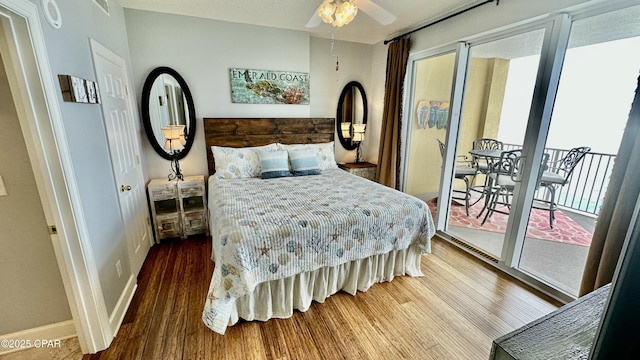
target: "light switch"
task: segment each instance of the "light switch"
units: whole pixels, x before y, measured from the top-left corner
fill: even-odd
[[[0,176],[0,196],[7,196],[8,194],[6,190],[6,189],[3,178],[4,177]]]

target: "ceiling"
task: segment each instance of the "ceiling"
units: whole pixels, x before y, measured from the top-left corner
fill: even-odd
[[[314,37],[331,38],[333,34],[339,40],[370,44],[374,44],[442,17],[464,8],[483,2],[483,0],[403,0],[372,0],[398,18],[392,23],[385,26],[380,24],[360,10],[355,18],[350,24],[334,29],[331,25],[323,23],[315,28],[306,28],[305,26],[323,0],[117,0],[121,5],[126,8],[200,17],[218,20],[309,32]]]

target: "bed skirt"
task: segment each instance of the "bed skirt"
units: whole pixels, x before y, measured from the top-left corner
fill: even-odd
[[[421,252],[417,247],[412,245],[406,250],[399,250],[349,262],[341,265],[322,268],[314,271],[298,274],[284,279],[274,280],[259,284],[252,293],[237,299],[233,307],[229,321],[229,326],[238,322],[240,318],[249,321],[256,320],[265,321],[271,318],[287,318],[292,316],[294,309],[304,312],[309,309],[312,301],[322,302],[337,291],[344,291],[354,296],[357,290],[365,292],[375,283],[390,281],[396,276],[406,275],[413,276],[423,276],[420,268]]]

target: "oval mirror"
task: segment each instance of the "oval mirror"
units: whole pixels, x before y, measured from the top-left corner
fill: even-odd
[[[192,95],[184,79],[174,70],[168,67],[159,67],[150,72],[144,83],[141,102],[143,122],[146,134],[155,151],[161,156],[168,160],[185,158],[193,143],[195,135],[195,112]],[[166,134],[176,134],[176,128],[181,133],[174,139],[165,138]]]
[[[343,147],[347,150],[353,150],[357,148],[362,138],[358,138],[358,136],[354,136],[354,124],[366,124],[368,111],[367,108],[367,98],[363,87],[358,81],[350,81],[342,90],[338,103],[336,122],[336,128],[339,140]],[[364,126],[362,128],[364,132]]]

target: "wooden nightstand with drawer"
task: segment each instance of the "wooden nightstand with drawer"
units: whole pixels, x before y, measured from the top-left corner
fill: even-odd
[[[338,164],[338,167],[353,174],[364,178],[373,181],[375,181],[377,166],[378,165],[366,162],[359,162],[357,163],[352,163]]]
[[[178,192],[182,216],[183,232],[182,237],[185,238],[190,235],[205,233],[208,235],[208,225],[205,184],[203,175],[198,176],[186,176],[183,181],[177,182]]]
[[[158,243],[163,239],[178,237],[182,236],[182,226],[180,208],[175,182],[164,179],[152,179],[147,186],[148,195],[150,200],[152,219],[156,242]]]
[[[204,180],[204,176],[186,176],[183,181],[170,181],[166,179],[154,179],[149,182],[147,188],[150,201],[156,239],[157,243],[163,239],[180,237],[184,239],[190,235],[204,233],[208,234],[208,222],[206,200],[206,192]]]

